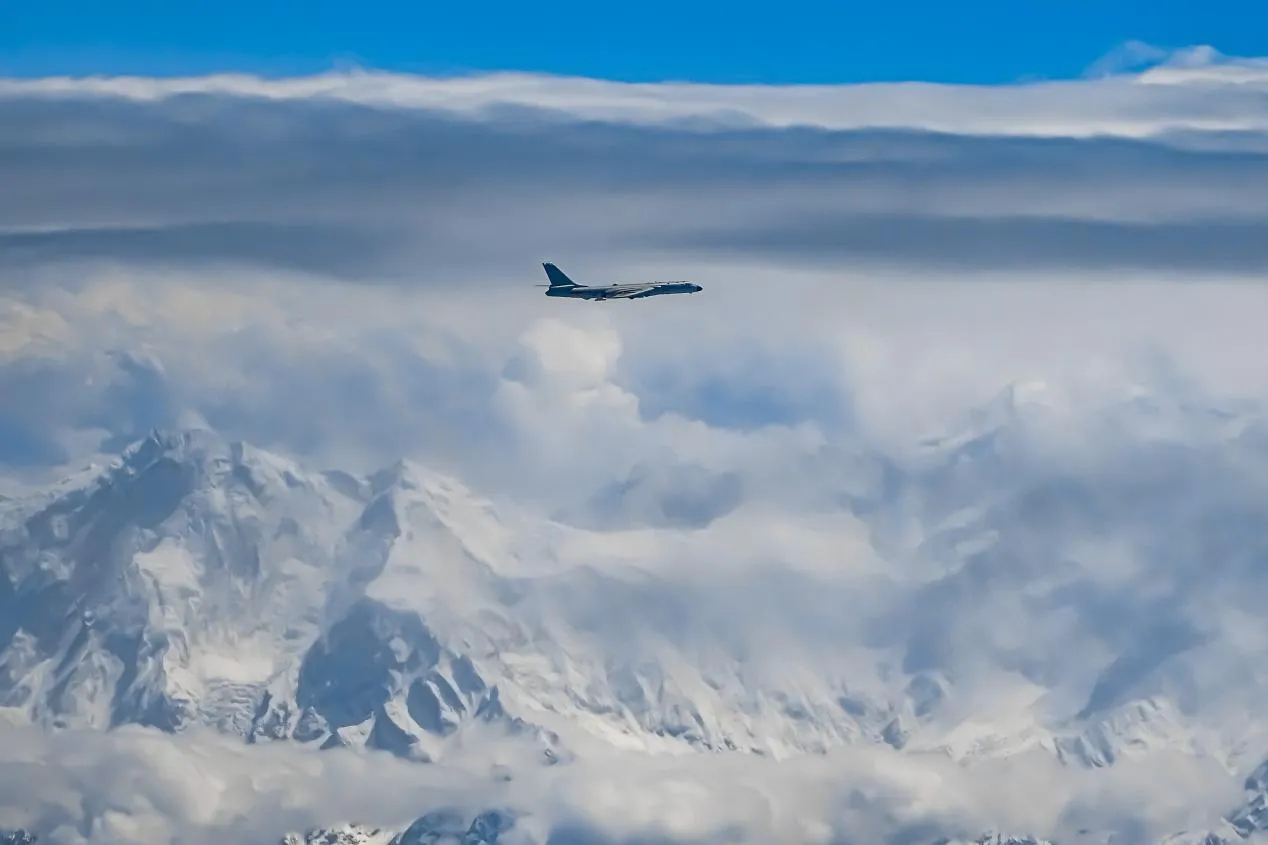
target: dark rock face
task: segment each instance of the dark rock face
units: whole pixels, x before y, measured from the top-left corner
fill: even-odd
[[[15,830],[0,830],[0,845],[35,845],[38,841],[38,837],[34,834],[24,829],[19,828]]]
[[[512,828],[516,819],[514,814],[505,811],[491,810],[480,813],[467,825],[463,814],[447,808],[426,814],[414,822],[399,836],[392,841],[392,845],[496,845],[499,836]]]

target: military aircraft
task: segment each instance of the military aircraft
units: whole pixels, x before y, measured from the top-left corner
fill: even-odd
[[[548,288],[545,292],[547,296],[594,300],[643,298],[657,295],[698,292],[703,289],[701,285],[686,281],[675,281],[615,284],[597,286],[577,284],[552,263],[542,263],[550,284],[537,286]]]

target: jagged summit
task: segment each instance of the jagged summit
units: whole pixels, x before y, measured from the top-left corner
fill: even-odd
[[[366,744],[427,760],[468,717],[515,726],[469,656],[463,625],[484,636],[483,654],[495,649],[480,627],[480,606],[503,616],[494,566],[502,554],[496,513],[457,482],[405,460],[370,478],[307,471],[292,461],[204,430],[155,432],[130,446],[110,466],[62,494],[30,503],[0,543],[0,620],[0,701],[52,726],[138,723],[176,731],[196,722],[241,735],[250,741],[283,738],[329,746]]]
[[[31,504],[0,546],[0,606],[12,623],[0,633],[0,701],[50,725],[106,726],[133,722],[174,730],[201,723],[257,741],[286,739],[328,747],[369,745],[409,757],[433,759],[471,723],[497,723],[540,740],[555,760],[568,756],[559,734],[576,731],[625,744],[743,748],[769,743],[759,722],[703,683],[702,668],[659,666],[653,639],[619,657],[593,614],[610,607],[632,633],[648,623],[633,602],[659,602],[663,586],[608,575],[593,566],[572,569],[537,563],[564,555],[556,530],[531,536],[457,481],[405,460],[367,478],[307,471],[295,462],[198,430],[154,433],[127,448],[116,463],[78,487]],[[858,734],[857,719],[829,698],[818,705],[829,721],[801,726],[778,705],[759,718],[781,724],[779,747],[823,748]],[[736,672],[717,644],[719,670]]]
[[[312,830],[302,834],[292,833],[285,835],[279,845],[395,845],[398,834],[390,830],[374,827],[351,824],[345,824],[332,827]]]
[[[1026,835],[1010,835],[998,832],[989,832],[970,840],[940,839],[933,845],[1056,845],[1048,840],[1040,839]]]
[[[399,832],[386,829],[354,824],[346,824],[309,831],[303,834],[291,833],[283,838],[281,845],[428,845],[453,842],[463,845],[496,845],[501,836],[514,828],[519,814],[508,810],[487,810],[476,814],[468,821],[467,815],[451,807],[443,807],[426,813]]]
[[[242,448],[244,444],[237,441],[230,441],[209,427],[198,426],[189,428],[152,428],[146,436],[135,441],[122,450],[122,458],[125,463],[138,459],[145,463],[158,455],[166,455],[174,457],[193,457],[226,451],[233,448]]]
[[[148,436],[132,444],[123,451],[119,467],[110,476],[116,482],[135,477],[141,473],[174,464],[182,468],[185,480],[192,486],[228,487],[239,485],[259,498],[272,490],[315,484],[325,480],[324,474],[313,474],[300,467],[295,461],[255,447],[243,441],[232,441],[207,428],[172,430],[152,430]]]

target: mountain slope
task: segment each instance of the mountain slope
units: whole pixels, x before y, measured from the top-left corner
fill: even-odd
[[[468,820],[464,814],[452,808],[443,808],[424,814],[400,832],[355,825],[343,825],[339,827],[309,831],[304,834],[287,834],[281,845],[432,845],[436,843],[456,843],[460,845],[496,845],[500,837],[515,826],[516,815],[503,811],[491,810],[478,813]]]
[[[201,723],[257,741],[284,738],[326,746],[362,744],[428,760],[440,753],[444,741],[472,720],[531,727],[552,747],[560,730],[636,745],[811,750],[880,732],[892,715],[839,705],[842,688],[811,676],[820,700],[753,688],[727,637],[737,635],[693,617],[693,594],[606,553],[602,537],[551,525],[526,525],[502,517],[455,482],[404,462],[366,479],[309,472],[282,458],[196,431],[155,435],[131,447],[114,466],[84,484],[7,506],[0,543],[0,607],[9,623],[0,634],[0,701],[49,726],[137,723],[172,730]]]
[[[393,526],[375,523],[403,481],[307,473],[288,461],[202,431],[152,436],[129,449],[117,464],[82,488],[7,508],[0,548],[0,618],[7,622],[0,632],[0,697],[51,726],[137,723],[174,731],[196,722],[254,739],[289,736],[311,741],[342,742],[340,731],[380,719],[373,745],[400,747],[401,738],[391,732],[387,691],[405,682],[391,674],[404,668],[418,675],[414,694],[432,734],[443,734],[453,725],[453,713],[476,709],[486,689],[469,664],[440,648],[419,618],[401,614],[365,592],[383,563],[367,552],[390,543]]]

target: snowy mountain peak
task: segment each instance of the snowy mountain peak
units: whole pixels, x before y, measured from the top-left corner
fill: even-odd
[[[124,463],[149,463],[159,456],[169,456],[177,459],[196,458],[215,453],[223,453],[234,445],[210,428],[172,429],[155,429],[151,430],[147,435],[124,449],[122,455]]]
[[[443,808],[426,813],[400,832],[354,824],[341,825],[310,831],[302,835],[293,833],[285,836],[280,845],[437,845],[441,843],[460,845],[496,845],[500,837],[516,825],[517,814],[503,810],[488,810],[477,814],[468,821],[465,814],[453,808]]]
[[[339,582],[328,552],[338,542],[339,525],[350,519],[358,508],[319,477],[305,476],[294,464],[245,445],[227,443],[208,431],[172,433],[154,433],[125,451],[120,460],[80,488],[50,501],[40,500],[0,542],[0,560],[10,595],[0,592],[0,604],[12,608],[12,624],[0,632],[0,695],[8,705],[26,707],[41,721],[101,726],[133,721],[173,729],[196,719],[243,731],[258,688],[284,682],[286,666],[321,627],[310,613]]]
[[[306,471],[290,460],[198,430],[154,433],[129,447],[113,465],[73,490],[28,504],[0,545],[0,699],[46,724],[103,726],[135,722],[174,731],[198,722],[257,741],[288,738],[324,746],[369,745],[412,758],[433,759],[465,720],[516,725],[472,658],[497,652],[499,632],[517,630],[505,607],[508,597],[494,567],[508,558],[505,533],[492,509],[461,484],[406,461],[370,479]]]
[[[301,835],[295,833],[287,834],[283,839],[280,845],[390,845],[396,836],[394,832],[380,828],[365,827],[349,824],[309,831]]]
[[[1055,845],[1047,840],[1026,836],[1007,835],[999,832],[990,832],[971,840],[941,839],[934,845]]]
[[[182,468],[188,481],[195,486],[223,487],[239,485],[258,497],[276,490],[314,484],[295,462],[240,441],[229,441],[210,429],[187,429],[178,431],[154,430],[145,438],[129,446],[122,454],[119,468],[113,475],[113,480],[124,480],[170,462]]]

